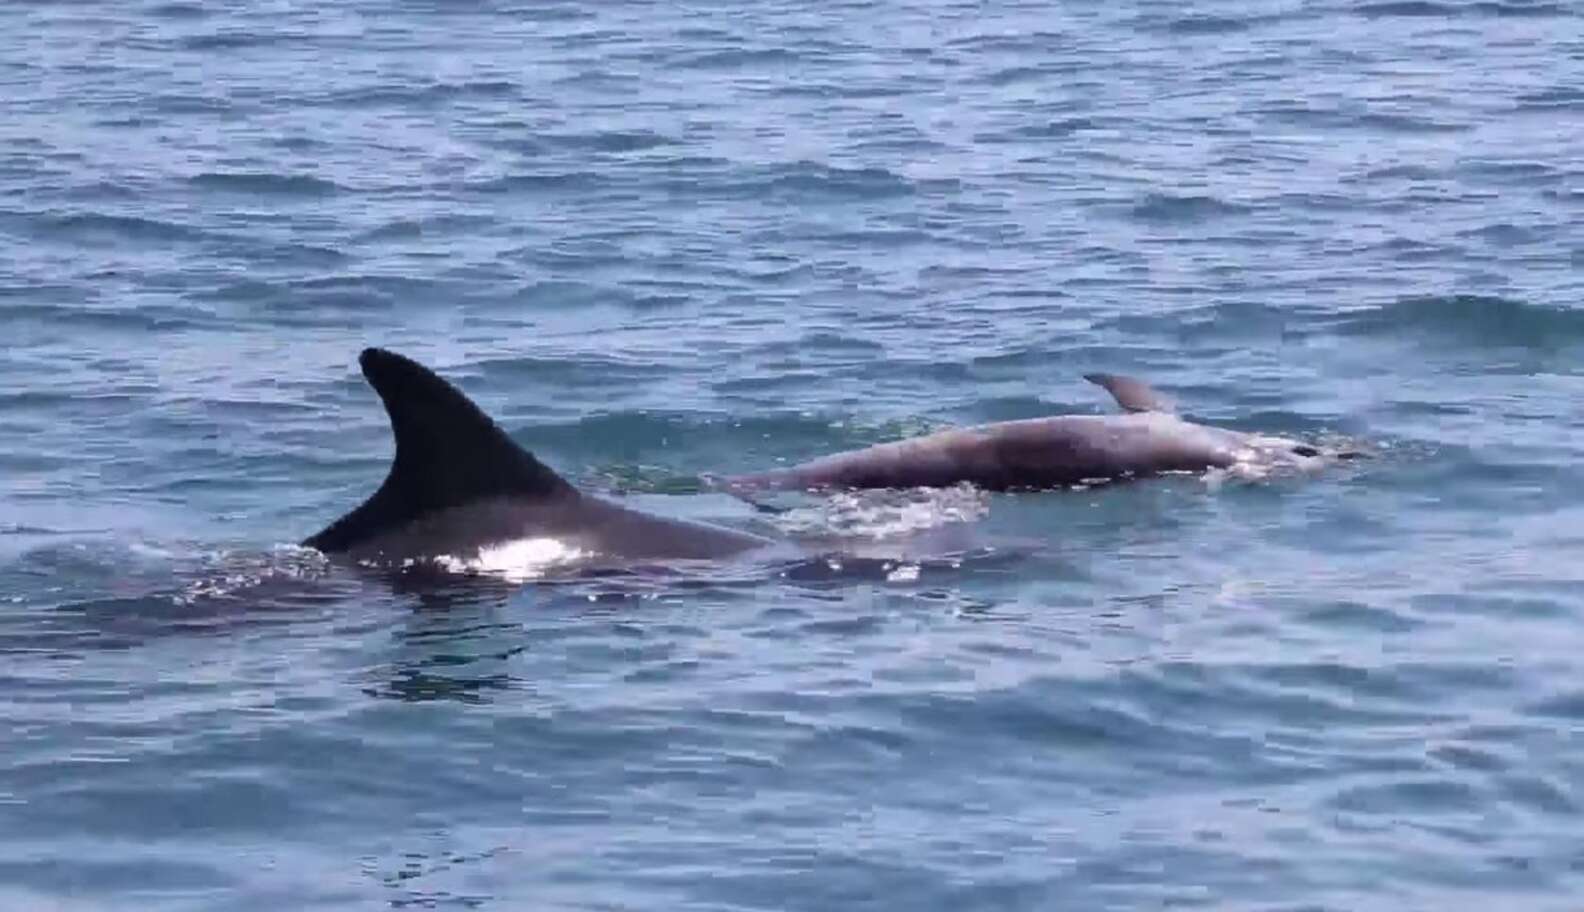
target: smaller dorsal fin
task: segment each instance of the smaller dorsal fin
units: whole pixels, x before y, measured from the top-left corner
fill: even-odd
[[[358,359],[364,376],[384,402],[395,440],[395,453],[391,469],[381,487],[363,504],[303,543],[327,553],[341,551],[436,511],[497,497],[544,498],[576,494],[574,488],[515,442],[463,393],[427,368],[403,356],[377,348],[367,348]]]
[[[1120,407],[1129,412],[1158,412],[1171,413],[1175,411],[1175,403],[1169,398],[1155,390],[1142,380],[1126,376],[1102,373],[1085,374],[1085,379],[1100,386],[1109,392]]]

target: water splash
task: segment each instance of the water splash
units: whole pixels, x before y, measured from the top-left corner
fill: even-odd
[[[780,531],[795,537],[834,536],[845,538],[876,539],[895,538],[955,523],[968,523],[982,518],[989,513],[990,495],[966,483],[949,489],[884,489],[833,493],[807,505],[797,506],[774,518],[773,523]]]

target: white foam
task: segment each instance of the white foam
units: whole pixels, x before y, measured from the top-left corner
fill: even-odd
[[[522,582],[539,578],[552,569],[589,557],[592,553],[554,538],[537,537],[511,540],[480,548],[476,557],[467,558],[445,555],[436,559],[436,563],[450,572],[479,574],[497,576],[512,582]]]
[[[976,521],[988,513],[990,497],[980,489],[965,484],[945,489],[868,490],[835,492],[808,506],[799,506],[775,518],[775,525],[791,535],[832,535],[877,539],[901,536],[950,524]]]

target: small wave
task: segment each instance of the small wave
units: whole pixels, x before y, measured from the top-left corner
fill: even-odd
[[[561,4],[557,3],[535,3],[523,5],[516,5],[509,7],[511,16],[522,21],[552,23],[580,22],[597,18],[600,11],[596,8],[586,8],[580,3]],[[447,1],[434,4],[445,12],[471,12],[474,8],[470,6],[457,7]]]
[[[210,34],[186,36],[180,42],[180,47],[187,50],[202,51],[215,51],[234,50],[305,41],[310,40],[310,34],[297,32],[265,32],[226,30]]]
[[[765,166],[751,171],[746,177],[708,174],[663,180],[663,185],[677,197],[743,200],[760,200],[767,198],[794,203],[839,202],[903,198],[925,190],[947,190],[958,186],[955,181],[916,182],[884,168],[844,168],[805,160],[794,163]]]
[[[268,303],[268,310],[273,318],[282,318],[293,315],[309,317],[316,321],[321,319],[331,321],[336,325],[341,325],[340,318],[350,313],[378,312],[388,310],[395,305],[389,297],[374,292],[349,290],[277,295],[256,299]]]
[[[170,114],[212,114],[221,115],[235,113],[238,109],[237,105],[225,98],[197,95],[173,93],[153,96],[148,99],[146,107],[154,112]]]
[[[1209,196],[1179,196],[1167,194],[1151,193],[1135,204],[1129,212],[1133,217],[1146,222],[1171,223],[1197,222],[1217,218],[1245,214],[1251,211],[1251,207],[1232,203]]]
[[[705,52],[684,57],[672,65],[681,69],[726,70],[760,67],[777,64],[790,64],[798,62],[801,58],[799,54],[783,48],[767,48],[763,49],[729,49]]]
[[[139,129],[154,126],[160,123],[160,119],[135,115],[123,115],[96,119],[92,122],[93,126],[115,129]]]
[[[254,263],[278,264],[297,267],[330,268],[342,265],[351,259],[348,255],[332,247],[296,243],[272,244],[264,243],[251,250],[237,252]]]
[[[909,229],[878,229],[833,230],[822,228],[808,231],[789,231],[780,236],[790,241],[830,246],[842,250],[862,249],[875,250],[894,249],[926,243],[936,236],[928,232]]]
[[[81,213],[33,213],[22,217],[32,222],[46,237],[82,242],[128,240],[147,241],[164,243],[203,240],[211,237],[206,232],[183,224],[154,218],[91,212]]]
[[[202,296],[208,300],[255,306],[254,312],[285,325],[345,325],[348,319],[358,319],[358,313],[381,312],[406,304],[426,301],[450,293],[446,283],[400,277],[365,274],[338,274],[318,278],[289,281],[266,281],[250,278],[215,285]],[[306,250],[282,251],[291,257],[286,262],[316,262],[326,266],[338,265],[346,259],[341,253],[327,250],[313,255]]]
[[[661,134],[646,130],[615,131],[571,134],[549,135],[538,137],[545,145],[575,151],[621,153],[643,151],[676,144],[676,140]]]
[[[943,46],[948,49],[968,50],[983,53],[987,59],[994,59],[997,54],[1033,53],[1043,57],[1048,54],[1051,48],[1066,46],[1072,41],[1072,36],[1061,31],[1029,30],[1019,30],[1004,32],[987,32],[946,40]]]
[[[1572,15],[1572,10],[1563,4],[1522,2],[1477,2],[1472,5],[1472,9],[1483,14],[1501,17],[1530,18],[1541,18]]]
[[[1454,5],[1423,0],[1391,0],[1390,2],[1363,3],[1355,8],[1356,13],[1370,18],[1391,17],[1435,17],[1442,18],[1451,17],[1461,12],[1461,8]]]
[[[0,523],[0,535],[54,536],[77,536],[103,534],[106,530],[63,529],[41,526],[36,526],[23,523]]]
[[[1418,164],[1400,164],[1369,170],[1362,175],[1364,180],[1393,180],[1426,181],[1442,179],[1445,175],[1429,167]]]
[[[564,388],[626,388],[633,385],[653,382],[664,374],[663,366],[650,361],[624,358],[614,355],[603,357],[559,357],[547,355],[539,357],[501,357],[476,359],[467,370],[456,371],[457,376],[465,378],[470,374],[481,375],[493,386],[511,388],[519,384],[552,381]]]
[[[1095,119],[1087,117],[1074,117],[1050,121],[1045,123],[1020,127],[1004,135],[1019,139],[1051,139],[1067,137],[1082,132],[1094,130],[1102,125]],[[987,134],[984,138],[989,138],[995,134]]]
[[[1408,331],[1440,334],[1476,344],[1550,347],[1584,340],[1584,310],[1555,308],[1504,297],[1472,295],[1407,297],[1369,310],[1356,311],[1338,318],[1332,325],[1341,332],[1368,335]]]
[[[65,198],[76,202],[89,203],[122,202],[137,200],[139,196],[139,191],[126,183],[109,179],[100,179],[70,187],[64,194]]]
[[[474,232],[484,232],[497,223],[493,217],[457,214],[426,217],[403,217],[394,219],[358,235],[357,240],[364,242],[377,241],[410,240],[426,237],[438,237],[468,234]]]
[[[1482,16],[1539,18],[1565,15],[1569,12],[1565,6],[1553,3],[1509,2],[1494,0],[1461,4],[1457,3],[1435,2],[1431,0],[1388,0],[1384,2],[1365,3],[1355,8],[1357,14],[1370,18],[1386,18],[1390,17],[1450,19],[1468,15]]]
[[[1539,91],[1519,95],[1517,109],[1524,110],[1550,112],[1565,110],[1575,110],[1584,108],[1584,88],[1558,85]]]
[[[613,95],[622,94],[627,95],[637,92],[641,86],[641,80],[635,74],[615,73],[600,69],[586,69],[573,74],[556,78],[551,85],[558,88],[575,88],[589,92],[599,92]]]
[[[636,296],[627,301],[626,305],[637,310],[647,311],[668,309],[685,306],[693,302],[693,297],[686,295],[673,295],[651,294]]]
[[[1457,237],[1482,240],[1494,246],[1507,247],[1524,246],[1541,242],[1542,238],[1534,229],[1503,222],[1457,232]]]
[[[1584,721],[1584,690],[1578,690],[1552,696],[1534,703],[1528,707],[1529,714]]]
[[[504,300],[514,308],[529,308],[535,310],[578,310],[612,304],[632,304],[637,295],[601,284],[559,280],[546,280],[525,284],[513,290]]]
[[[1246,31],[1251,27],[1247,19],[1222,17],[1207,15],[1192,15],[1169,21],[1165,26],[1166,31],[1173,34],[1190,35],[1212,35],[1229,34]]]
[[[591,171],[573,171],[510,175],[481,181],[466,182],[456,188],[462,192],[477,192],[493,194],[527,194],[586,193],[605,187],[610,180],[607,176]]]
[[[330,148],[331,144],[322,139],[308,136],[296,135],[290,135],[271,138],[265,141],[268,145],[299,152],[320,150]]]
[[[1296,104],[1284,103],[1260,109],[1256,113],[1284,122],[1330,129],[1366,129],[1392,133],[1413,134],[1466,132],[1474,127],[1471,123],[1442,121],[1396,113],[1375,111],[1348,111],[1325,108],[1313,108]]]
[[[766,189],[801,196],[809,195],[827,197],[863,199],[875,199],[905,196],[914,191],[912,183],[903,177],[883,168],[867,168],[847,169],[804,161],[793,165],[772,169],[766,179]]]
[[[1384,113],[1365,113],[1352,118],[1357,126],[1397,133],[1440,133],[1463,132],[1473,129],[1473,125],[1469,123],[1444,121],[1398,114]]]
[[[155,5],[149,9],[149,13],[154,16],[169,19],[182,19],[191,20],[204,18],[207,14],[200,3],[168,2]]]
[[[989,85],[999,87],[1015,85],[1026,83],[1043,81],[1058,75],[1058,71],[1044,67],[1020,65],[999,69],[985,76],[982,81]]]
[[[1306,623],[1320,627],[1337,629],[1371,635],[1408,632],[1423,626],[1424,622],[1410,615],[1387,608],[1354,601],[1341,601],[1319,605],[1302,613],[1301,619]]]
[[[3,316],[7,322],[32,319],[47,321],[54,327],[104,328],[110,330],[129,331],[139,329],[157,331],[205,327],[218,329],[220,322],[210,309],[197,305],[182,306],[149,304],[103,307],[75,303],[63,305],[39,303],[6,306]]]
[[[1452,777],[1429,778],[1420,776],[1395,782],[1362,784],[1344,788],[1327,800],[1327,804],[1339,811],[1365,815],[1399,816],[1409,814],[1419,817],[1441,814],[1468,814],[1478,812],[1483,806],[1478,790],[1469,784]]]
[[[189,183],[200,189],[274,196],[320,198],[334,195],[345,189],[333,181],[308,175],[273,174],[265,172],[203,172],[189,179]]]
[[[441,297],[451,292],[446,282],[398,275],[384,275],[368,273],[349,273],[297,280],[286,283],[286,287],[296,291],[332,292],[339,291],[381,294],[394,300],[407,299],[415,300],[427,297]]]
[[[914,93],[916,89],[907,83],[881,82],[857,80],[842,82],[794,82],[780,84],[762,91],[773,97],[836,99],[875,99],[900,97]]]
[[[519,88],[515,83],[501,80],[483,80],[481,81],[443,82],[406,86],[385,84],[332,92],[324,95],[309,96],[302,99],[303,104],[343,108],[429,106],[471,98],[508,98],[518,94]]]
[[[883,353],[885,347],[872,340],[833,330],[806,332],[797,344],[797,349],[802,352],[813,352],[818,351],[842,353],[864,353],[876,355]]]

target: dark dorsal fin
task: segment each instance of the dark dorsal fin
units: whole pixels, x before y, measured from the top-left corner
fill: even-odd
[[[358,361],[366,379],[379,395],[388,413],[395,441],[395,457],[385,482],[366,502],[303,543],[327,553],[342,551],[433,512],[494,497],[545,498],[576,493],[574,488],[515,442],[459,390],[427,368],[401,355],[370,347],[361,353]]]
[[[1170,413],[1175,411],[1175,404],[1167,397],[1159,393],[1143,381],[1128,376],[1099,373],[1085,374],[1085,379],[1106,389],[1123,409],[1130,412],[1146,412],[1153,411]]]

